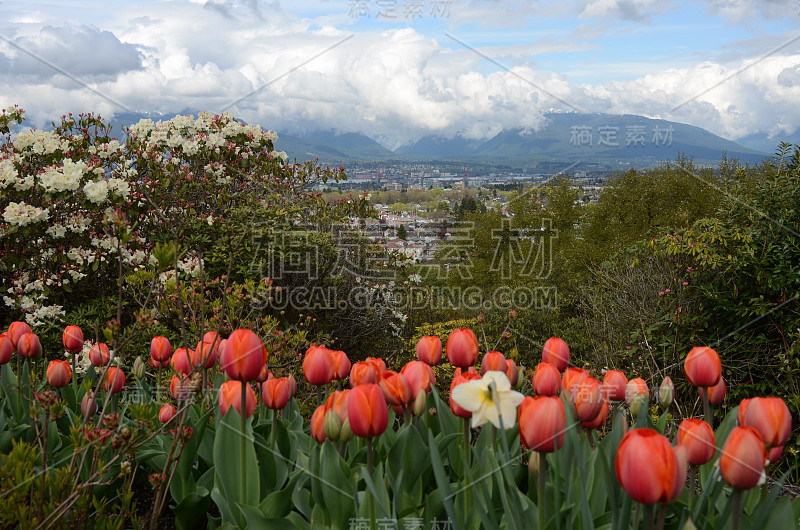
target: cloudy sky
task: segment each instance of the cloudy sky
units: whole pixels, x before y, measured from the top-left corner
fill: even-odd
[[[429,134],[489,137],[505,128],[540,126],[547,111],[629,113],[690,123],[735,141],[750,134],[785,135],[800,129],[800,0],[318,0],[139,0],[110,2],[106,0],[3,0],[0,4],[0,108],[17,103],[27,110],[32,124],[41,125],[67,112],[95,111],[106,117],[121,112],[229,111],[264,128],[295,133],[317,129],[362,132],[393,148]]]

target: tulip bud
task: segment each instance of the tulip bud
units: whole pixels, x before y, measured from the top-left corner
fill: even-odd
[[[82,399],[81,404],[81,413],[85,416],[93,416],[97,411],[97,403],[93,396],[91,392],[87,392]]]
[[[144,362],[141,357],[142,356],[137,356],[133,364],[133,373],[137,379],[143,379],[146,374],[146,366]]]
[[[539,453],[535,451],[531,451],[528,456],[528,469],[531,474],[538,474],[539,468]]]
[[[658,394],[659,404],[663,410],[667,410],[672,403],[675,389],[672,381],[670,377],[666,376],[662,382],[659,388]]]
[[[177,412],[174,406],[168,404],[163,406],[160,410],[159,415],[159,420],[163,423],[167,423],[173,419]]]
[[[342,421],[338,414],[332,409],[330,409],[325,413],[323,427],[326,437],[335,441],[339,439],[342,426]]]
[[[349,441],[353,438],[354,434],[350,426],[349,418],[342,423],[341,429],[339,433],[339,441],[345,443]]]
[[[416,396],[412,407],[412,411],[414,416],[419,416],[423,414],[426,409],[426,394],[424,389],[420,389]]]

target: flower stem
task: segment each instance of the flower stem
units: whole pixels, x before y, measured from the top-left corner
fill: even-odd
[[[76,359],[76,354],[73,354],[71,359],[72,363],[72,379],[73,393],[75,397],[77,403],[77,382]]]
[[[733,495],[733,514],[732,529],[737,530],[739,529],[742,510],[742,501],[743,491],[735,488]]]
[[[275,448],[275,439],[276,435],[275,433],[276,429],[277,415],[277,410],[273,408],[272,413],[272,422],[270,436],[270,446],[274,454]]]
[[[471,434],[470,423],[470,418],[462,418],[463,436],[463,446],[465,471],[464,474],[466,486],[465,489],[465,503],[464,524],[466,525],[468,520],[470,508],[470,483],[469,472],[471,456],[471,443],[470,438]]]
[[[713,431],[713,417],[710,403],[709,398],[709,387],[703,387],[703,395],[704,417],[705,421],[710,425]]]
[[[373,472],[373,441],[371,437],[366,439],[367,447],[367,469],[368,473],[372,478]],[[376,528],[374,497],[371,492],[368,492],[368,512],[370,524],[370,528]]]
[[[695,486],[697,474],[697,466],[693,465],[689,465],[689,492],[688,505],[690,512],[692,508],[694,503],[694,498],[696,494]]]
[[[659,506],[657,518],[658,518],[657,523],[657,530],[664,530],[665,521],[666,513],[666,506],[667,505],[663,504]]]
[[[242,380],[241,385],[240,418],[241,448],[241,495],[240,499],[244,500],[247,485],[246,472],[247,474],[245,453],[246,449],[246,397],[246,382]]]
[[[653,505],[645,505],[645,525],[647,530],[655,530],[653,515],[654,510]]]
[[[537,480],[538,510],[539,530],[544,530],[545,526],[545,499],[546,477],[546,452],[538,452],[539,463],[539,467]]]

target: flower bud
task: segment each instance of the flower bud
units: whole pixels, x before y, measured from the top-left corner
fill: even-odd
[[[673,383],[670,377],[666,376],[662,382],[659,388],[658,395],[659,404],[663,410],[667,410],[671,404],[673,400],[675,388]]]
[[[538,474],[539,468],[539,453],[535,451],[531,451],[528,456],[528,469],[531,474]]]
[[[349,418],[342,423],[341,429],[339,433],[339,441],[345,443],[353,438],[354,434],[350,426]]]
[[[342,426],[342,421],[338,414],[332,409],[330,409],[325,413],[324,418],[323,428],[327,438],[335,441],[339,439]]]
[[[424,389],[420,389],[417,394],[414,401],[412,408],[413,415],[418,416],[422,415],[426,409],[426,394]]]
[[[144,362],[141,357],[142,356],[137,356],[133,364],[133,373],[137,379],[143,379],[146,374],[146,366]]]

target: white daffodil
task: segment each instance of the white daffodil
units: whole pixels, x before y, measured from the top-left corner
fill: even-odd
[[[524,398],[523,394],[512,390],[510,381],[505,373],[497,371],[489,371],[479,380],[472,380],[457,386],[453,389],[451,397],[459,406],[468,411],[472,412],[472,428],[479,426],[490,421],[495,427],[507,429],[514,427],[516,423],[517,408]]]

